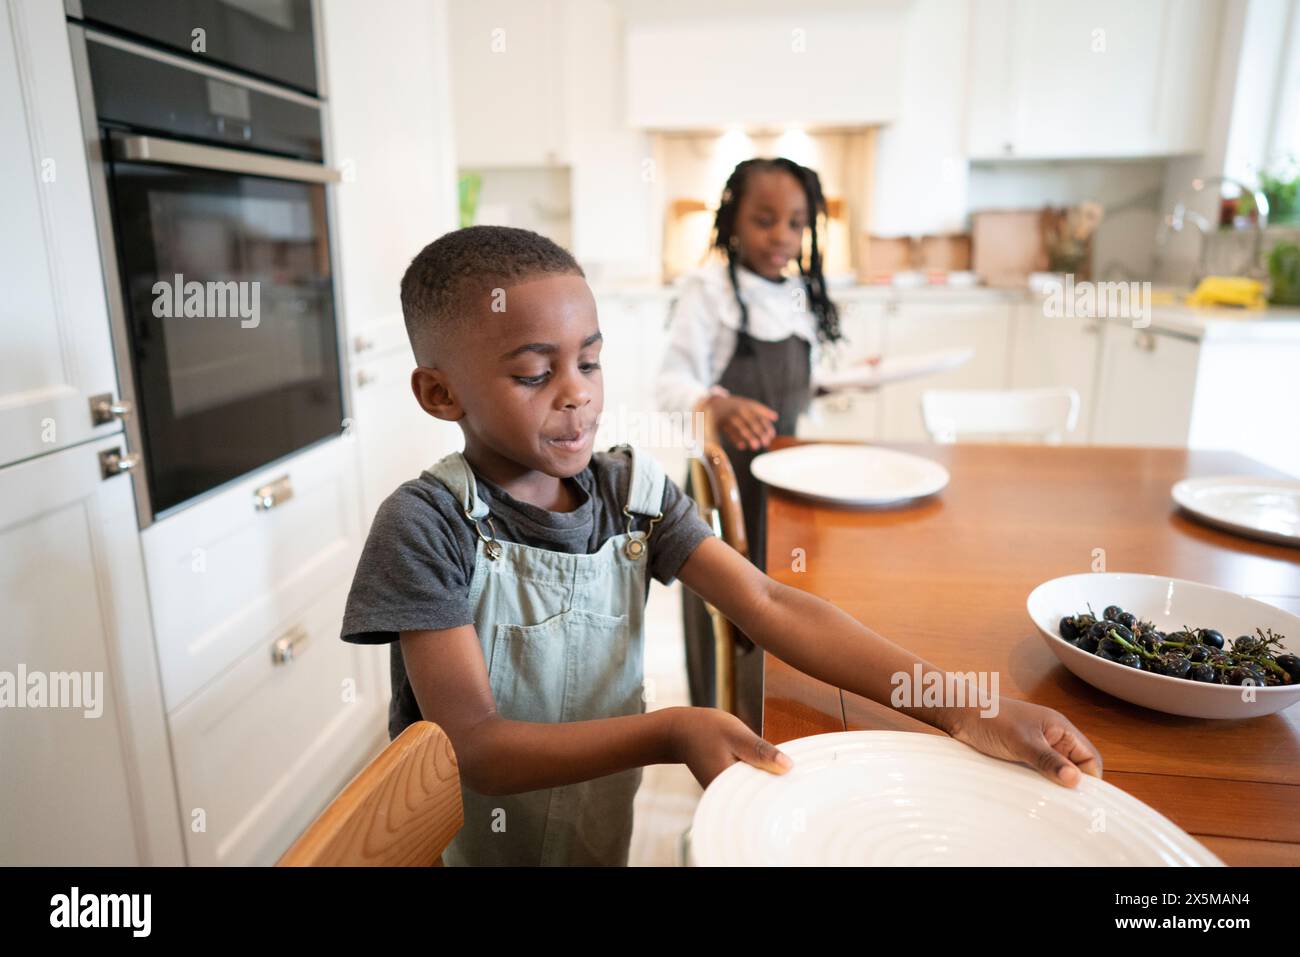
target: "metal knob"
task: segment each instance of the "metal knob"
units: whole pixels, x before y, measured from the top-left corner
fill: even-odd
[[[305,647],[309,640],[309,636],[305,629],[300,626],[295,626],[274,642],[271,649],[273,664],[290,664]]]
[[[363,369],[358,371],[357,376],[357,383],[358,387],[364,387],[377,381],[379,377],[377,373]]]
[[[374,348],[376,343],[374,339],[363,335],[359,335],[354,338],[354,352],[361,353]]]
[[[104,425],[133,413],[133,405],[129,402],[115,399],[111,393],[105,393],[90,397],[89,401],[92,421],[96,425]]]
[[[107,479],[136,468],[141,462],[139,453],[123,454],[119,447],[99,452],[99,458],[102,478]]]

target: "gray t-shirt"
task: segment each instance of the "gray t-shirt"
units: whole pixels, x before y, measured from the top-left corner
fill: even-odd
[[[475,564],[477,536],[450,490],[426,470],[420,477],[403,483],[379,507],[366,540],[349,593],[342,626],[342,639],[354,643],[391,643],[390,662],[393,694],[389,712],[390,738],[422,717],[405,670],[398,637],[403,630],[438,630],[475,623],[468,597]],[[552,512],[521,501],[475,473],[479,497],[488,505],[498,540],[574,554],[592,554],[610,538],[626,532],[626,518],[621,511],[628,498],[632,462],[626,449],[594,453],[587,468],[568,480],[582,502],[573,512]],[[664,518],[653,527],[649,570],[652,578],[670,585],[684,562],[702,540],[713,535],[690,498],[671,480],[666,480],[661,510]],[[634,527],[644,529],[647,521],[639,517]]]

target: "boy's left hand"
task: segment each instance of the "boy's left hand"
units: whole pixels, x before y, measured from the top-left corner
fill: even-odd
[[[1024,763],[1057,783],[1070,787],[1078,785],[1081,772],[1102,778],[1102,759],[1095,747],[1068,719],[1055,710],[1012,698],[999,697],[997,715],[983,718],[977,711],[964,712],[948,730],[951,736],[991,756]]]

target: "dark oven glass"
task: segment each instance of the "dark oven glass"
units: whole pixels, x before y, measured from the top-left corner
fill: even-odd
[[[201,169],[115,161],[110,176],[121,269],[128,310],[149,484],[155,514],[342,429],[342,409],[324,185]]]
[[[86,22],[110,27],[117,31],[148,39],[173,50],[218,65],[231,67],[314,94],[318,91],[313,41],[312,0],[81,0],[82,17]]]

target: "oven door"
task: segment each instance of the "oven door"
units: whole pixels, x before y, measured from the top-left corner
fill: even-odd
[[[172,48],[176,52],[198,56],[202,61],[227,66],[313,94],[318,93],[312,0],[108,0],[66,0],[68,12],[90,24],[101,25]]]
[[[110,190],[153,516],[343,429],[339,355],[326,210],[325,181],[338,178],[330,169],[316,164],[144,136],[109,135],[106,139]]]

